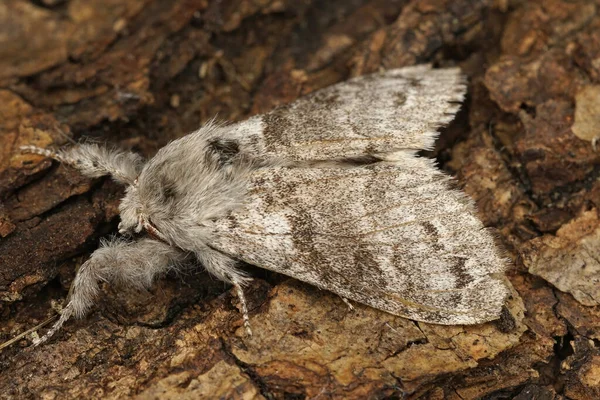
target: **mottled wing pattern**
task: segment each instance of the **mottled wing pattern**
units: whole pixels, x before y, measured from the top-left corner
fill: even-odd
[[[294,160],[327,160],[358,155],[380,153],[404,149],[414,150],[431,149],[437,137],[437,129],[451,121],[458,110],[466,90],[464,78],[458,68],[434,69],[427,65],[418,65],[355,78],[312,93],[291,104],[277,108],[271,112],[227,127],[231,135],[239,140],[244,148],[249,148],[255,154]]]
[[[397,154],[398,162],[382,162],[350,168],[296,168],[276,167],[259,170],[252,177],[251,188],[245,207],[228,217],[216,221],[211,247],[252,264],[290,276],[356,301],[403,317],[439,324],[474,324],[498,318],[507,290],[501,281],[505,263],[498,254],[492,237],[475,215],[473,204],[460,192],[450,188],[450,178],[435,168],[431,160],[414,156],[408,152]]]

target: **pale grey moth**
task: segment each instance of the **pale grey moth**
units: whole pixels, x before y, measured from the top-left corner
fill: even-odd
[[[251,332],[242,286],[250,279],[237,264],[242,261],[304,281],[338,295],[402,317],[437,324],[478,324],[498,318],[508,292],[503,279],[505,264],[489,232],[478,219],[472,202],[461,192],[452,188],[451,178],[437,169],[432,160],[417,155],[417,151],[433,148],[438,128],[453,120],[467,89],[459,68],[435,69],[424,64],[355,78],[311,94],[291,104],[232,125],[210,123],[192,133],[168,144],[146,163],[134,153],[110,150],[93,144],[83,144],[57,152],[28,146],[21,150],[50,157],[74,167],[89,178],[109,175],[128,187],[120,205],[120,231],[124,238],[105,241],[78,270],[67,305],[59,320],[39,342],[47,340],[71,316],[83,317],[99,295],[99,282],[116,282],[131,286],[148,287],[158,275],[193,257],[212,275],[234,285],[240,299],[245,326]],[[146,231],[147,235],[135,241],[132,235]]]

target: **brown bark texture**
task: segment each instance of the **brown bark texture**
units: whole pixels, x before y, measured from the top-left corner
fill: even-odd
[[[163,278],[146,293],[105,285],[93,312],[83,320],[72,320],[47,344],[33,348],[31,334],[0,352],[0,399],[132,398],[147,399],[359,399],[368,398],[479,399],[600,399],[600,156],[594,139],[600,136],[600,0],[98,0],[3,0],[0,7],[0,343],[51,317],[66,295],[76,269],[97,246],[100,237],[115,233],[122,188],[108,179],[88,180],[69,168],[39,156],[19,154],[19,145],[60,146],[83,140],[105,141],[150,156],[164,144],[193,130],[217,114],[221,120],[239,121],[327,85],[376,70],[428,62],[440,66],[459,65],[469,78],[469,94],[456,120],[442,132],[435,151],[430,153],[476,202],[481,220],[496,231],[510,261],[508,276],[514,289],[501,320],[477,326],[434,326],[397,317],[357,304],[351,312],[338,296],[257,268],[247,293],[254,336],[246,336],[234,291],[198,270]]]

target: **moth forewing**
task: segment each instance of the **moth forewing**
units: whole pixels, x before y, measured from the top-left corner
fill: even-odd
[[[243,148],[265,157],[299,160],[328,160],[367,154],[386,153],[397,149],[412,150],[431,150],[438,135],[438,128],[450,122],[460,107],[466,91],[466,80],[458,68],[432,69],[430,65],[418,65],[355,78],[317,91],[290,104],[228,127],[227,136],[237,139]]]

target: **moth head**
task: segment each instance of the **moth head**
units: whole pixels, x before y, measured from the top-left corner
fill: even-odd
[[[169,243],[168,239],[155,227],[142,202],[138,185],[138,179],[136,179],[133,184],[127,187],[126,193],[119,206],[121,221],[119,225],[119,233],[126,235],[131,235],[134,233],[141,233],[144,229],[150,236],[163,241]]]

